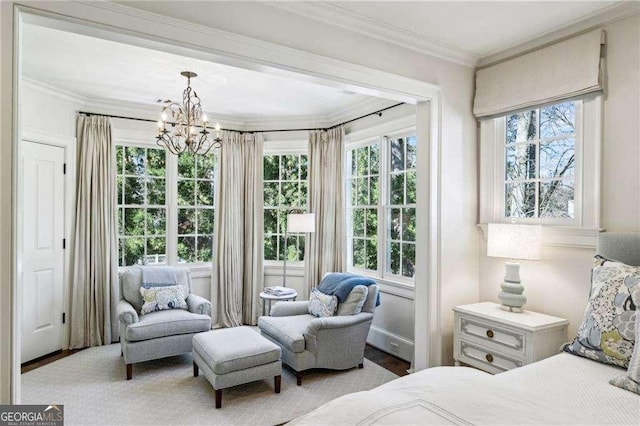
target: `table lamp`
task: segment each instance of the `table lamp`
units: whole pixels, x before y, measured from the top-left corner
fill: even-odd
[[[287,215],[287,225],[285,233],[285,246],[283,272],[283,287],[286,287],[287,273],[287,259],[288,255],[287,251],[288,237],[288,233],[308,233],[315,232],[315,214],[311,213],[297,214],[291,213]]]
[[[519,271],[520,265],[514,260],[539,260],[541,253],[541,243],[542,227],[538,225],[506,224],[488,224],[487,256],[512,259],[505,263],[505,276],[498,297],[502,303],[501,308],[506,311],[517,312],[523,312],[523,307],[527,300],[524,294],[524,287],[521,283]]]

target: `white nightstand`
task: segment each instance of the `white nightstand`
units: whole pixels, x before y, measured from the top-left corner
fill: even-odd
[[[502,372],[541,360],[558,353],[561,345],[566,342],[568,321],[564,319],[528,311],[521,313],[515,313],[502,310],[499,304],[486,302],[454,307],[454,358],[456,367],[463,363],[494,374]]]

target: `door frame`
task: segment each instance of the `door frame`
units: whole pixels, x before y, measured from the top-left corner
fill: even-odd
[[[11,281],[0,285],[0,296],[11,297],[10,315],[0,315],[0,338],[13,342],[10,350],[0,349],[0,399],[20,403],[20,317],[16,302],[17,275],[16,248],[16,228],[17,150],[21,136],[18,114],[20,34],[22,21],[37,19],[55,19],[60,26],[72,26],[79,32],[145,46],[162,46],[172,53],[197,57],[247,69],[300,79],[362,93],[417,104],[416,121],[419,143],[417,152],[420,169],[417,188],[418,207],[426,213],[417,218],[417,232],[419,240],[428,241],[417,250],[416,256],[426,261],[418,263],[416,270],[415,307],[414,368],[418,370],[441,364],[440,298],[440,251],[441,123],[442,103],[440,87],[433,84],[224,31],[142,11],[117,4],[100,2],[37,2],[37,9],[14,2],[0,2],[0,29],[3,54],[0,72],[2,94],[11,93],[9,97],[3,96],[0,135],[2,140],[11,141],[0,146],[5,155],[0,161],[2,175],[11,179],[12,205],[0,207],[0,219],[4,219],[2,234],[11,236],[10,240],[0,242],[0,261],[4,270],[11,271]],[[1,189],[6,194],[9,183],[3,182]],[[11,231],[5,224],[11,222]]]
[[[22,158],[22,142],[28,142],[57,147],[64,149],[64,159],[66,166],[66,172],[64,179],[63,221],[64,225],[63,234],[66,241],[66,246],[63,252],[63,312],[68,313],[70,305],[70,279],[71,275],[70,252],[72,250],[71,231],[74,225],[75,193],[74,183],[75,179],[76,138],[48,133],[28,127],[22,129],[17,151],[18,159]],[[16,263],[21,266],[22,260],[22,234],[16,233],[16,241],[17,249],[16,254]],[[18,306],[21,306],[22,298],[22,271],[18,265],[17,285],[17,294]],[[61,349],[67,349],[69,340],[69,320],[63,326]],[[21,193],[16,193],[18,207],[21,201]],[[17,216],[16,221],[19,231],[21,217]],[[18,175],[17,188],[21,188],[20,175]]]

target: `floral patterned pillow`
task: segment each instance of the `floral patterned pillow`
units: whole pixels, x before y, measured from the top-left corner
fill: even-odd
[[[634,329],[636,313],[636,306],[640,305],[640,267],[631,266],[615,261],[609,260],[597,255],[594,260],[591,294],[582,323],[577,336],[564,350],[571,353],[611,365],[627,368],[634,349],[636,334]]]
[[[308,310],[309,313],[317,317],[329,317],[334,315],[336,311],[338,304],[338,298],[334,295],[327,295],[321,292],[315,288],[313,288],[309,299]]]
[[[619,376],[612,379],[608,382],[613,385],[633,392],[640,395],[640,345],[635,345],[635,348],[632,357],[630,361],[628,370],[626,375]],[[636,309],[635,332],[636,336],[640,335],[640,315]]]
[[[143,298],[143,305],[140,313],[142,315],[157,311],[175,309],[187,309],[188,307],[186,301],[185,294],[186,286],[176,285],[172,286],[163,286],[146,288],[141,286],[140,291]]]

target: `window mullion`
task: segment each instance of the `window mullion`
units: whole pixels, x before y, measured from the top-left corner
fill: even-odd
[[[388,262],[387,253],[387,240],[389,216],[386,206],[388,202],[389,194],[389,186],[390,180],[389,169],[390,145],[388,136],[382,136],[378,138],[379,150],[379,172],[378,183],[380,189],[378,203],[378,248],[378,277],[384,278]]]
[[[173,265],[177,265],[177,242],[178,238],[177,221],[177,213],[178,209],[177,202],[177,156],[168,154],[165,158],[166,171],[165,169],[166,186],[165,195],[166,203],[165,207],[166,217],[166,240],[167,263]]]

